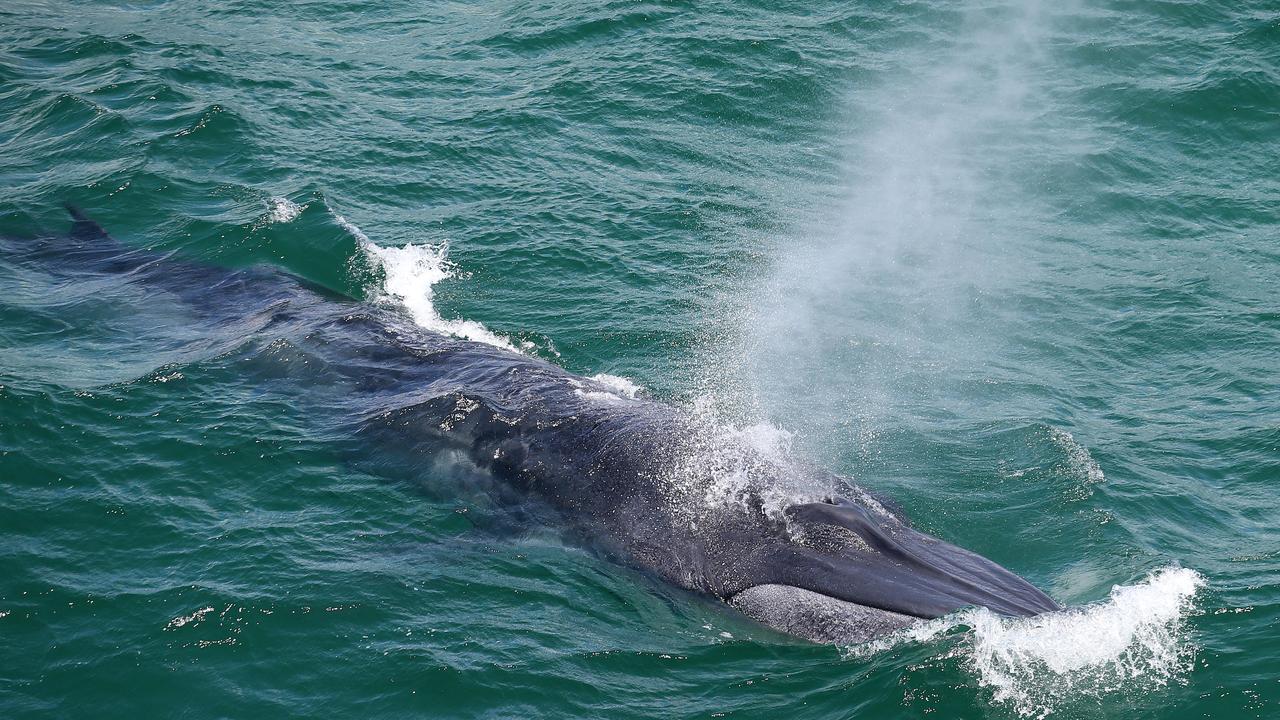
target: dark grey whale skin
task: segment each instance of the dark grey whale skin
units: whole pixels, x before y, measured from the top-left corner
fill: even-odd
[[[1052,599],[1018,576],[983,557],[913,529],[899,509],[850,482],[815,468],[767,462],[746,445],[728,449],[741,454],[749,483],[731,502],[707,503],[706,492],[718,479],[716,463],[688,462],[708,449],[708,430],[686,412],[658,401],[620,397],[606,386],[542,360],[493,346],[439,335],[415,327],[391,310],[348,300],[273,268],[223,269],[121,246],[74,208],[70,234],[6,243],[11,262],[37,262],[69,275],[111,275],[190,305],[199,330],[239,333],[262,342],[288,342],[310,358],[308,374],[285,379],[304,385],[331,408],[341,406],[339,427],[369,453],[391,441],[403,453],[462,453],[507,496],[535,498],[552,508],[571,540],[679,587],[720,598],[758,620],[793,635],[823,642],[860,642],[926,618],[935,618],[968,606],[981,606],[1007,616],[1027,616],[1060,609]],[[758,491],[784,479],[777,473],[798,473],[833,492],[768,513]]]

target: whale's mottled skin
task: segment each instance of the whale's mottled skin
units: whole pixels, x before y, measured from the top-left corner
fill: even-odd
[[[327,395],[344,406],[347,432],[365,452],[461,453],[494,482],[495,493],[537,499],[552,508],[572,540],[675,585],[721,599],[759,621],[796,636],[824,642],[856,643],[968,606],[983,606],[1004,615],[1023,616],[1059,609],[1056,603],[1025,580],[983,557],[915,530],[895,506],[850,482],[813,467],[772,461],[745,444],[713,447],[704,425],[679,408],[648,399],[624,397],[606,384],[572,374],[552,363],[494,346],[434,334],[411,325],[394,311],[341,298],[272,268],[228,270],[126,248],[112,241],[101,228],[75,210],[71,233],[13,245],[9,250],[14,261],[43,263],[69,273],[116,275],[123,282],[144,284],[190,305],[199,327],[291,343],[311,359],[309,375],[295,380],[337,391]],[[761,490],[797,484],[781,474],[805,475],[805,486],[827,488],[826,493],[768,507]],[[712,502],[725,463],[696,461],[708,452],[735,455],[734,470],[739,476],[734,491]]]

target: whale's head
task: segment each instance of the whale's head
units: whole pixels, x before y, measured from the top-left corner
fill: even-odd
[[[1060,609],[1059,605],[1032,584],[989,559],[912,528],[901,513],[865,495],[859,499],[837,498],[790,506],[773,541],[760,544],[756,552],[734,564],[726,576],[734,581],[722,595],[729,603],[755,619],[790,634],[822,642],[860,643],[925,619],[937,618],[966,607],[984,607],[1005,616],[1028,616]]]

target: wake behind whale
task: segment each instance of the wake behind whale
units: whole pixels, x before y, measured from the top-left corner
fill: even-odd
[[[436,333],[386,307],[344,299],[274,268],[223,269],[119,246],[96,224],[76,212],[71,235],[21,243],[12,255],[19,262],[41,264],[69,277],[109,277],[162,294],[191,308],[191,325],[212,335],[229,333],[287,345],[306,358],[307,373],[294,376],[264,373],[263,381],[301,385],[310,401],[341,409],[339,424],[365,453],[377,456],[384,448],[413,458],[453,452],[493,481],[485,487],[501,505],[533,498],[551,508],[569,540],[677,586],[723,600],[753,618],[789,634],[821,642],[858,643],[967,607],[982,607],[1005,616],[1029,616],[1060,608],[1046,594],[992,561],[917,530],[891,501],[827,471],[723,437],[692,413],[643,397],[631,397],[609,382],[575,375],[552,363],[523,354],[472,327],[480,341],[461,338],[444,320]],[[807,487],[817,492],[779,502],[771,495],[780,487]]]

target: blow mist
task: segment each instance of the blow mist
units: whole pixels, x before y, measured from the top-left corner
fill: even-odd
[[[708,362],[708,391],[702,402],[709,417],[733,418],[733,424],[774,427],[793,446],[836,467],[875,458],[900,439],[938,431],[935,418],[972,405],[966,386],[982,383],[984,368],[1010,355],[1005,323],[1025,321],[1004,298],[1037,281],[1036,246],[1054,235],[1052,199],[1036,192],[1053,162],[1069,161],[1089,145],[1094,129],[1053,115],[1065,91],[1053,83],[1054,22],[1071,10],[1031,2],[959,10],[924,31],[929,41],[906,53],[881,82],[852,92],[848,135],[831,141],[845,149],[842,186],[831,209],[776,239],[765,278],[740,289],[723,306],[741,306],[738,338]],[[1027,717],[1043,717],[1081,702],[1157,689],[1189,673],[1196,650],[1185,625],[1204,580],[1195,570],[1169,566],[1127,585],[1119,585],[1102,601],[1035,618],[1008,619],[983,610],[965,611],[903,631],[893,639],[847,650],[852,659],[905,642],[943,642],[959,647],[963,665],[994,702]],[[792,496],[798,488],[779,488],[778,495]]]

